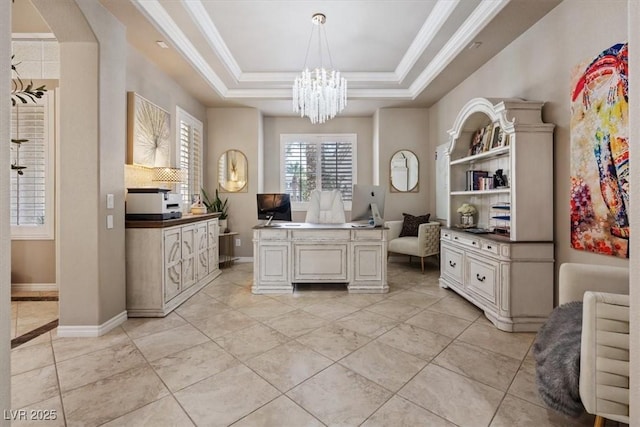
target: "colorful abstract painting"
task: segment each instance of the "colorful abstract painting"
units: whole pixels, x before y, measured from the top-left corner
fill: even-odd
[[[592,59],[581,64],[574,70],[571,83],[571,195],[570,205],[571,225],[571,246],[576,249],[620,257],[629,257],[629,226],[628,211],[629,193],[628,106],[628,47],[626,43],[619,43],[607,49]]]

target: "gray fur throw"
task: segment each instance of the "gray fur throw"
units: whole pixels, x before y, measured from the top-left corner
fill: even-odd
[[[578,417],[585,411],[579,395],[580,354],[582,321],[582,301],[573,301],[554,308],[547,321],[541,328],[536,337],[533,348],[533,354],[536,361],[536,382],[540,398],[551,408],[571,417]]]

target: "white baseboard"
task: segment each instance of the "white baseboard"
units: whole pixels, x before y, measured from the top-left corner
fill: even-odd
[[[62,337],[96,337],[104,335],[127,320],[127,311],[125,310],[102,324],[94,326],[93,325],[81,326],[57,326],[57,336]]]
[[[240,263],[253,263],[253,257],[239,257],[235,259],[235,262]]]
[[[12,283],[11,286],[12,291],[28,291],[32,292],[41,291],[58,291],[58,287],[56,283]]]

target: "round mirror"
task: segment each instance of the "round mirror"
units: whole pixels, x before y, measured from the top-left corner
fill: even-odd
[[[393,155],[390,162],[390,170],[391,192],[418,192],[419,164],[417,156],[411,150],[400,150]]]
[[[221,191],[229,192],[247,192],[248,165],[246,156],[240,150],[228,150],[220,156],[218,167],[218,179]]]

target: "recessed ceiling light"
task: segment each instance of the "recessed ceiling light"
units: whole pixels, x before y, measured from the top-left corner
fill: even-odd
[[[156,43],[159,47],[160,47],[164,49],[168,49],[169,47],[164,41],[160,40],[156,41]]]
[[[469,51],[470,50],[471,50],[479,48],[482,44],[482,42],[480,41],[476,41],[472,43],[468,46]]]

